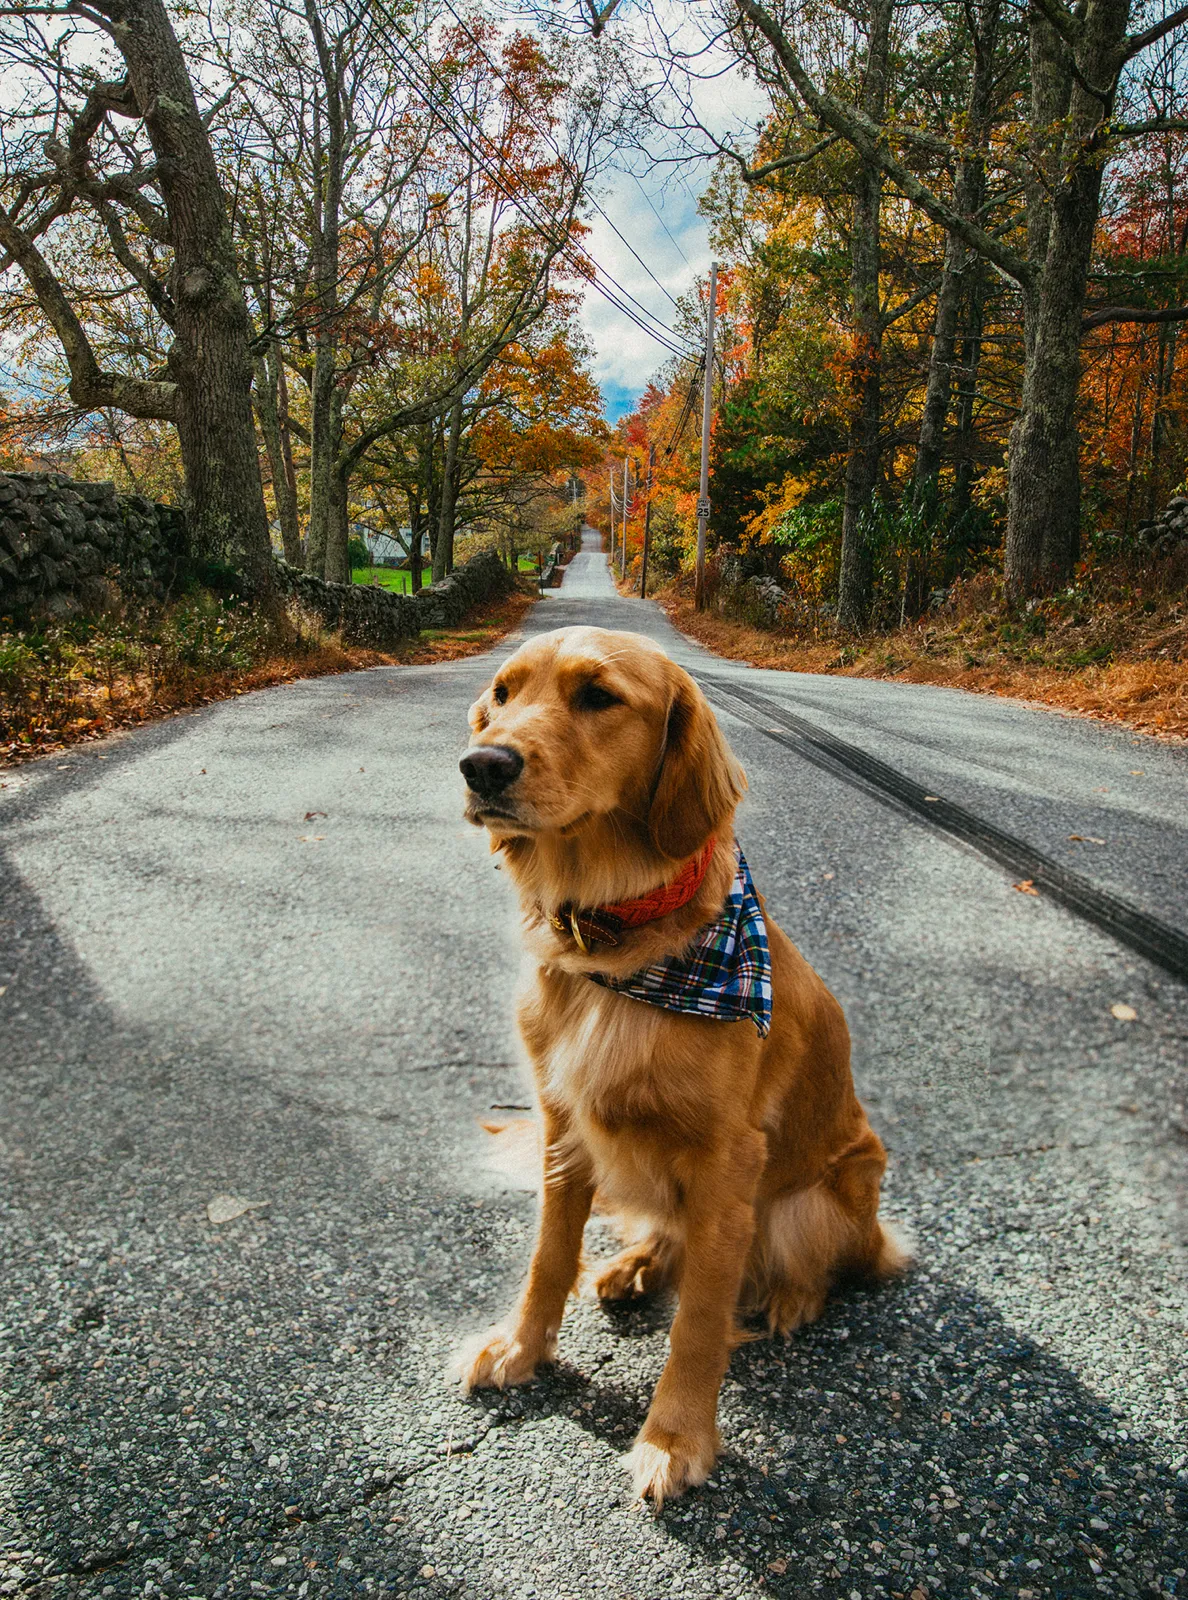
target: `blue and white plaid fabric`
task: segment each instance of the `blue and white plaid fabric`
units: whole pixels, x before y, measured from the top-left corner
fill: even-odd
[[[771,960],[762,910],[741,848],[737,847],[737,871],[720,917],[699,931],[692,945],[681,956],[669,958],[619,980],[591,973],[593,980],[626,996],[663,1008],[730,1022],[750,1017],[762,1038],[769,1033],[772,1011],[772,979]]]

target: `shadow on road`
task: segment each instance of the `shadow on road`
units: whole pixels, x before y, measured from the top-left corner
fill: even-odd
[[[628,1447],[659,1371],[670,1308],[660,1304],[608,1315],[580,1306],[584,1370],[564,1366],[521,1393],[463,1401],[444,1395],[439,1374],[455,1331],[482,1303],[503,1304],[510,1265],[522,1258],[524,1203],[462,1195],[415,1119],[449,1126],[466,1093],[391,1070],[391,1114],[332,1111],[226,1043],[260,1019],[229,1016],[220,1043],[121,1017],[12,866],[0,862],[2,1228],[0,1278],[5,1370],[0,1442],[0,1547],[22,1595],[202,1596],[396,1594],[503,1596],[524,1589],[543,1551],[520,1537],[506,1474],[520,1442],[563,1424],[618,1495],[612,1453]],[[669,1593],[684,1590],[682,1562],[723,1573],[718,1592],[845,1596],[1184,1596],[1186,1492],[1157,1448],[1126,1438],[1118,1420],[1069,1370],[1008,1328],[989,1301],[926,1269],[879,1293],[844,1293],[819,1324],[788,1341],[737,1350],[722,1394],[723,1458],[711,1484],[663,1510],[655,1526],[678,1556]],[[520,1567],[497,1576],[479,1547],[457,1545],[452,1576],[426,1555],[424,1526],[447,1527],[450,1445],[469,1426],[471,1472]],[[91,781],[86,770],[51,776],[9,814],[47,817],[59,791]],[[216,1227],[204,1207],[218,1193],[266,1203]],[[631,1533],[624,1492],[602,1518],[617,1540]],[[184,730],[182,718],[137,737],[136,756]],[[439,1496],[418,1521],[420,1485]]]
[[[1111,1411],[1058,1363],[1012,1331],[986,1303],[956,1286],[916,1277],[878,1291],[851,1290],[837,1297],[820,1323],[783,1341],[753,1343],[735,1352],[723,1394],[723,1455],[710,1484],[665,1507],[658,1516],[667,1535],[714,1563],[729,1558],[776,1594],[889,1595],[970,1596],[995,1593],[1073,1597],[1107,1592],[1147,1596],[1185,1593],[1183,1533],[1188,1485],[1176,1483],[1165,1460],[1124,1435]],[[646,1408],[648,1396],[562,1366],[516,1395],[478,1397],[474,1402],[512,1428],[561,1413],[617,1450],[628,1449]],[[607,1344],[646,1336],[667,1323],[671,1308],[657,1305],[605,1314]]]

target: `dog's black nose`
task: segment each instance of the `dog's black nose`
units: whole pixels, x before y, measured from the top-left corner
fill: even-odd
[[[507,789],[519,775],[523,767],[523,758],[514,749],[496,745],[488,745],[469,750],[460,762],[460,769],[470,789],[485,798],[492,798]]]

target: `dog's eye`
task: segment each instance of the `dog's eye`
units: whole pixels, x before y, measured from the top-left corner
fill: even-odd
[[[591,711],[604,710],[621,703],[617,697],[598,684],[590,682],[582,686],[576,698],[576,703],[579,709]]]
[[[506,684],[500,683],[494,686],[493,695],[496,704],[501,705],[505,704],[508,698],[508,689]]]

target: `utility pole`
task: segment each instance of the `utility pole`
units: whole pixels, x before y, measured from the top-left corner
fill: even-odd
[[[627,525],[629,498],[629,487],[628,478],[630,458],[629,454],[625,454],[624,463],[623,496],[621,533],[620,572],[622,578],[626,577],[627,543]]]
[[[711,262],[709,280],[707,326],[705,353],[699,496],[697,508],[698,518],[695,576],[695,607],[699,612],[705,607],[704,577],[706,534],[710,511],[708,487],[710,426],[711,421],[717,270],[717,262]]]
[[[646,598],[647,570],[649,553],[655,449],[654,443],[649,443],[648,472],[646,494],[645,519],[641,563],[641,598]]]
[[[613,463],[608,463],[610,546],[610,563],[613,571],[615,548],[615,507],[614,470]]]

